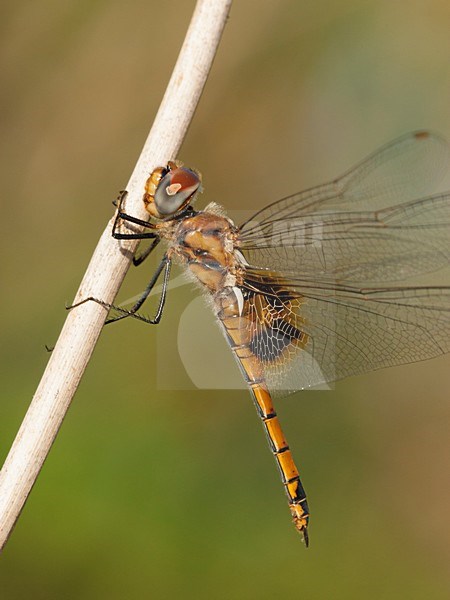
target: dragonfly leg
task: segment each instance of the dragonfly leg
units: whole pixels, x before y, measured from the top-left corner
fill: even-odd
[[[154,228],[154,224],[148,222],[131,216],[125,213],[118,212],[113,226],[112,235],[116,239],[137,239],[137,240],[158,238],[159,236],[156,232],[138,233],[122,233],[117,231],[117,224],[119,219],[139,225],[145,227],[153,229]]]
[[[109,310],[113,310],[120,314],[106,320],[105,325],[127,317],[131,317],[149,324],[158,324],[162,316],[165,303],[168,284],[170,274],[171,260],[165,255],[146,288],[137,301],[129,310],[122,307],[107,303],[99,299],[92,297],[85,298],[79,302],[67,307],[68,310],[75,308],[87,302],[92,301],[97,303]],[[150,318],[137,312],[146,300],[150,294],[160,275],[164,269],[164,276],[161,295],[156,313],[154,317]]]
[[[160,238],[159,237],[155,237],[152,244],[143,252],[140,255],[133,257],[133,265],[135,266],[139,266],[152,252],[158,244],[160,242]]]
[[[263,423],[269,444],[277,462],[288,499],[289,506],[295,527],[302,535],[307,548],[309,543],[308,529],[309,517],[309,511],[306,496],[298,470],[295,464],[288,444],[284,435],[278,418],[273,406],[272,398],[264,385],[254,383],[250,386],[257,411]]]
[[[155,225],[149,222],[132,216],[122,211],[122,205],[127,195],[127,190],[120,191],[117,201],[112,204],[118,206],[118,211],[112,229],[112,236],[116,239],[139,239],[137,240],[146,239],[153,239],[159,237],[155,231],[143,233],[122,233],[118,231],[118,227],[119,221],[124,221],[135,224],[148,229],[155,229]]]

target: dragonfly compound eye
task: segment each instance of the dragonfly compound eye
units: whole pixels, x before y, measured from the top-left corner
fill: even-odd
[[[199,189],[201,184],[200,176],[192,170],[185,168],[179,167],[169,171],[160,181],[154,195],[154,202],[160,215],[165,216],[172,215],[188,204],[191,199]]]

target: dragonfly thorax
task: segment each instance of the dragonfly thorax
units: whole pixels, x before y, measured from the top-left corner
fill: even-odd
[[[209,210],[206,210],[185,218],[178,223],[171,241],[169,252],[180,260],[188,269],[191,275],[213,293],[224,287],[233,286],[242,278],[240,266],[235,255],[234,242],[236,234],[236,229],[233,223],[226,217]]]

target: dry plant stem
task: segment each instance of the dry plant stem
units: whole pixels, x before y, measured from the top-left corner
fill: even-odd
[[[70,312],[31,404],[0,474],[0,549],[4,546],[36,479],[64,418],[103,326],[107,310],[95,303],[87,303]],[[198,0],[182,49],[152,128],[127,186],[128,194],[126,205],[127,213],[146,219],[142,203],[144,184],[149,174],[155,167],[175,158],[196,108],[216,51],[231,5],[231,0]],[[112,220],[102,235],[77,293],[75,301],[88,296],[97,297],[112,302],[127,271],[137,242],[119,242],[111,237]]]

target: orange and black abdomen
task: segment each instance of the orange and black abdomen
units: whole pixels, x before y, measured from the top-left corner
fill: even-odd
[[[295,526],[302,534],[307,545],[308,537],[307,530],[309,518],[309,512],[305,494],[299,474],[273,405],[273,401],[266,384],[264,374],[264,366],[255,353],[256,342],[255,341],[255,329],[252,325],[256,314],[248,308],[264,302],[265,298],[255,298],[255,292],[246,293],[246,298],[240,289],[229,287],[216,296],[216,305],[217,315],[223,327],[228,342],[236,358],[253,397],[255,406],[263,424],[271,450],[277,462],[288,499],[291,512]],[[263,331],[259,327],[259,335]],[[280,345],[280,353],[284,349]]]

